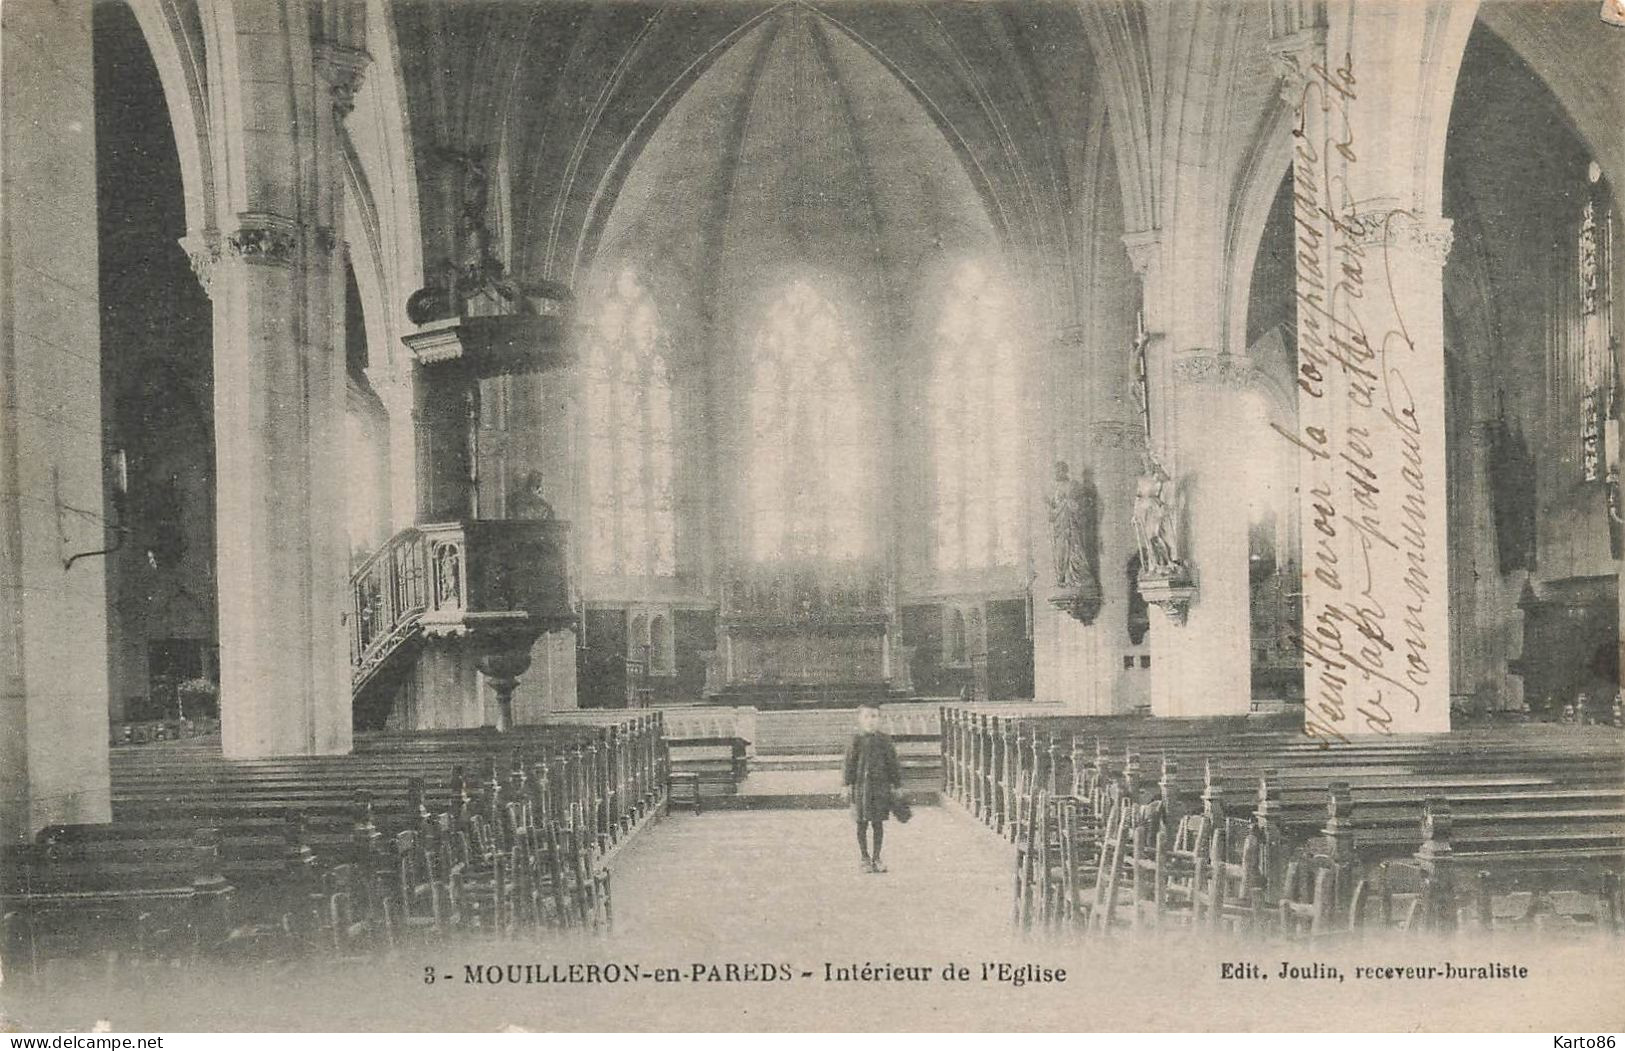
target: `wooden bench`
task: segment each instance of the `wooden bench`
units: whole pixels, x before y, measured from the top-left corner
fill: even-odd
[[[213,861],[235,907],[223,941],[226,948],[262,953],[270,944],[307,949],[314,941],[348,952],[385,946],[402,937],[435,936],[497,919],[478,904],[529,894],[529,917],[537,916],[536,893],[552,893],[546,842],[569,886],[593,885],[590,913],[608,919],[607,863],[634,833],[664,810],[666,787],[660,713],[640,713],[595,723],[520,729],[504,735],[483,731],[457,731],[413,737],[362,734],[352,755],[235,761],[222,758],[217,740],[185,740],[117,751],[112,762],[113,824],[51,829],[45,841],[9,854],[5,909],[8,936],[35,943],[44,918],[84,930],[96,909],[164,923],[172,904],[199,901],[204,887],[189,877],[193,833],[200,825],[210,828]],[[450,896],[446,830],[463,830],[481,823],[486,849],[459,871],[463,888],[474,888],[463,911]],[[534,860],[520,874],[512,852],[522,846]],[[297,813],[297,835],[290,834],[290,813]],[[522,801],[521,820],[508,812]]]
[[[702,737],[670,738],[665,739],[668,790],[673,796],[681,795],[698,814],[702,807],[702,796],[707,786],[715,790],[714,794],[732,794],[747,774],[747,742],[739,737]]]
[[[142,816],[103,826],[69,826],[51,831],[51,857],[23,859],[24,889],[8,896],[8,932],[17,936],[46,906],[78,908],[70,922],[83,927],[84,901],[197,900],[202,884],[172,885],[151,876],[155,867],[172,867],[188,843],[185,825],[201,812],[221,819],[228,833],[209,829],[211,856],[218,871],[242,871],[249,879],[234,889],[242,909],[207,943],[256,956],[321,947],[348,957],[408,943],[424,943],[467,931],[511,933],[536,926],[607,925],[611,918],[609,863],[637,830],[658,817],[666,804],[663,762],[656,739],[594,733],[585,750],[574,746],[545,753],[516,749],[505,759],[487,755],[474,770],[460,765],[432,779],[413,775],[374,792],[394,763],[370,766],[360,786],[346,784],[342,769],[324,771],[312,785],[242,783],[217,777],[213,768],[176,773],[174,788],[139,804]],[[318,811],[278,810],[294,799]],[[436,749],[422,755],[442,762],[449,753]],[[593,740],[610,745],[593,755]],[[100,894],[86,897],[85,880]]]
[[[416,737],[368,734],[358,739],[356,753],[344,756],[228,761],[209,745],[192,742],[135,749],[116,756],[113,766],[113,813],[117,823],[143,823],[175,819],[219,826],[228,840],[263,841],[263,830],[291,806],[301,809],[309,819],[313,844],[319,847],[342,837],[350,794],[359,787],[373,792],[380,812],[388,814],[405,805],[403,785],[409,777],[421,777],[433,786],[443,785],[447,768],[485,769],[499,752],[511,767],[513,753],[545,761],[554,782],[554,795],[591,814],[597,834],[613,839],[621,835],[641,800],[665,792],[659,713],[640,713],[596,725],[571,723],[518,729],[506,735],[487,731],[447,731]],[[232,855],[233,875],[250,875],[255,863],[251,851]]]
[[[1625,854],[1625,737],[1602,733],[1478,732],[1440,737],[1364,740],[1328,750],[1282,731],[1217,734],[1164,728],[1140,735],[1129,720],[1109,721],[1109,732],[1086,736],[1050,733],[1048,719],[1012,719],[964,709],[943,710],[943,794],[1015,843],[1015,917],[1022,923],[1042,922],[1105,929],[1148,922],[1277,928],[1284,933],[1323,936],[1360,923],[1363,908],[1377,901],[1390,917],[1396,894],[1409,920],[1428,878],[1419,874],[1404,888],[1405,873],[1430,854],[1427,808],[1450,807],[1453,856],[1483,863],[1473,880],[1493,890],[1501,912],[1508,894],[1538,894],[1526,888],[1559,875],[1567,881],[1552,900],[1613,901],[1598,889],[1608,880],[1616,889]],[[1067,719],[1063,725],[1101,730],[1100,721]],[[1595,915],[1614,916],[1618,907],[1588,906]]]
[[[928,782],[935,783],[940,781],[942,769],[941,744],[940,734],[928,733],[892,733],[891,738],[897,750],[900,765],[905,782],[912,781],[916,783]]]
[[[218,830],[197,828],[184,841],[132,845],[97,856],[77,834],[75,825],[44,828],[32,845],[8,848],[4,854],[6,881],[0,889],[0,912],[6,916],[6,955],[33,973],[45,958],[85,949],[79,942],[87,932],[101,939],[119,938],[121,946],[133,946],[139,959],[159,954],[190,958],[219,948],[231,928],[235,889],[222,875]]]

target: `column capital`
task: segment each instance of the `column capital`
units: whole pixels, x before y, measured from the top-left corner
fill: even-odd
[[[1314,61],[1323,56],[1326,42],[1326,29],[1322,27],[1309,27],[1294,30],[1272,37],[1267,44],[1267,53],[1277,76],[1278,91],[1283,102],[1294,108],[1301,104],[1304,90]]]
[[[1173,359],[1173,372],[1179,382],[1195,386],[1209,386],[1235,390],[1251,389],[1256,383],[1260,373],[1250,359],[1233,355],[1227,351],[1213,352],[1205,348],[1176,354]]]
[[[225,254],[249,263],[292,266],[300,238],[298,226],[293,220],[271,213],[241,213],[239,217],[240,226],[225,238]]]
[[[1135,272],[1143,277],[1147,275],[1152,263],[1156,261],[1163,245],[1160,228],[1153,228],[1148,230],[1125,233],[1122,239]]]
[[[324,40],[314,44],[316,67],[330,88],[335,119],[341,124],[353,110],[355,95],[359,91],[365,70],[372,61],[371,55],[362,49],[340,45]]]
[[[1400,249],[1442,268],[1453,245],[1453,220],[1443,216],[1421,215],[1411,210],[1400,208],[1369,207],[1352,215],[1346,224],[1360,232],[1352,239],[1364,249]]]
[[[205,294],[212,296],[211,285],[214,270],[222,255],[222,240],[218,230],[210,228],[200,231],[191,231],[176,241],[187,255],[194,275]]]

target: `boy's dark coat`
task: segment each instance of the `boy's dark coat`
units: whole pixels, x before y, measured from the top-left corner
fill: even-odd
[[[855,821],[885,821],[891,811],[893,791],[901,785],[901,771],[895,747],[889,735],[877,732],[855,734],[846,752],[843,784],[853,787],[852,805]]]

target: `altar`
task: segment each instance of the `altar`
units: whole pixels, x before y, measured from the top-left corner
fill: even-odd
[[[747,703],[766,707],[853,704],[866,699],[878,699],[905,684],[893,682],[894,589],[884,567],[871,564],[777,563],[734,566],[725,575],[719,604],[718,649],[708,670],[706,695],[713,703]]]

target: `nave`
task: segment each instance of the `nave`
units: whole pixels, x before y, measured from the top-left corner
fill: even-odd
[[[888,874],[859,872],[848,815],[831,810],[726,811],[670,815],[631,845],[616,866],[614,929],[608,934],[565,929],[515,941],[476,934],[461,938],[432,956],[456,981],[424,989],[421,969],[431,958],[411,948],[345,965],[317,955],[293,966],[239,964],[160,969],[108,982],[116,967],[64,968],[8,1003],[6,1010],[34,1028],[41,1011],[71,1022],[92,987],[116,1028],[357,1028],[388,1023],[408,1028],[446,1028],[454,1018],[477,1030],[511,1023],[529,1028],[588,1028],[611,1001],[617,1020],[632,1028],[657,1028],[685,1017],[728,1028],[766,1025],[786,1009],[803,1012],[801,1025],[819,1022],[824,964],[917,963],[939,968],[946,960],[1025,959],[1006,923],[1003,894],[1008,877],[1005,852],[962,816],[941,808],[921,808],[910,826],[894,829],[887,842]],[[679,968],[687,980],[694,965],[790,965],[799,973],[789,985],[700,981],[667,988],[656,984],[470,986],[462,981],[463,966],[617,964]],[[877,1026],[898,991],[884,984],[851,984],[840,999],[853,1005],[852,1025]],[[245,983],[239,967],[256,976]]]
[[[937,780],[908,824],[888,824],[885,874],[860,872],[848,812],[827,807],[840,779],[834,768],[796,774],[830,783],[766,809],[671,806],[670,782],[692,759],[671,760],[671,739],[650,751],[660,717],[527,728],[517,735],[368,736],[351,757],[266,763],[211,758],[211,740],[133,746],[116,752],[114,824],[60,830],[35,860],[33,891],[48,896],[54,867],[57,957],[8,971],[7,1013],[32,1029],[90,1024],[73,1014],[93,1002],[117,1029],[591,1028],[610,1016],[626,1028],[883,1028],[904,1014],[913,1026],[989,1028],[1018,1010],[1022,1028],[1145,1027],[1159,989],[1184,988],[1212,1028],[1271,1027],[1218,971],[1224,961],[1420,964],[1506,962],[1533,970],[1517,991],[1548,998],[1551,1019],[1592,1019],[1610,967],[1619,971],[1617,889],[1625,826],[1617,731],[1570,728],[1486,730],[1447,740],[1413,739],[1324,751],[1264,726],[1090,719],[998,706],[945,710]],[[1444,1028],[1457,1011],[1511,1010],[1493,982],[1467,986],[1446,1006],[1431,983],[1382,991],[1396,1010],[1381,1026]],[[1367,983],[1272,987],[1271,996],[1356,1026]],[[1285,861],[1322,853],[1338,872],[1336,905],[1299,910]],[[1395,885],[1365,924],[1347,923],[1353,882],[1427,859],[1422,884]],[[1093,876],[1062,888],[1049,816],[1064,810]],[[928,980],[831,981],[844,966],[931,967]],[[224,901],[226,908],[165,916],[154,894],[165,881],[191,881],[177,907]],[[981,966],[1065,968],[1067,981],[1016,985]],[[1454,905],[1412,911],[1447,866]],[[1455,810],[1454,833],[1425,812],[1444,800]],[[1208,847],[1220,877],[1204,892],[1199,861]],[[213,848],[198,853],[194,829],[206,820]],[[969,980],[942,980],[948,962],[970,968]],[[1490,892],[1492,924],[1481,925],[1480,888]],[[1166,851],[1157,832],[1179,827]],[[1597,891],[1613,887],[1613,914]]]
[[[1598,32],[1595,1],[1347,0],[800,0],[571,3],[285,0],[308,18],[267,18],[265,0],[100,0],[69,19],[45,0],[4,0],[6,106],[0,320],[0,879],[8,992],[151,1024],[531,1026],[849,1024],[1144,1026],[1178,989],[1181,1020],[1217,1028],[1303,1023],[1221,983],[1218,958],[1283,953],[1520,954],[1541,965],[1517,997],[1386,994],[1385,1026],[1447,1026],[1441,1001],[1483,1026],[1550,985],[1594,992],[1617,964],[1625,845],[1620,331],[1623,36]],[[684,983],[675,995],[639,986],[467,984],[462,967],[763,962],[940,965],[959,952],[1066,963],[1065,987]],[[840,755],[859,703],[884,705],[918,818],[891,831],[887,876],[862,877],[839,803]],[[1339,274],[1382,311],[1329,319],[1366,355],[1406,332],[1397,410],[1326,344],[1324,280]],[[1330,69],[1357,90],[1335,114],[1311,104]],[[1350,139],[1311,158],[1299,147],[1346,124]],[[1321,1003],[1324,1023],[1371,988]]]
[[[103,1018],[116,1029],[245,1030],[583,1030],[600,1027],[607,1017],[629,1030],[882,1029],[904,1024],[919,1030],[1157,1028],[1169,1018],[1168,990],[1179,990],[1179,1016],[1216,1030],[1278,1029],[1280,1018],[1297,1017],[1330,1027],[1406,1030],[1450,1027],[1523,1028],[1596,1017],[1596,988],[1618,988],[1625,971],[1618,954],[1598,955],[1586,942],[1558,943],[1540,955],[1542,967],[1512,995],[1468,986],[1441,991],[1432,983],[1385,983],[1383,1015],[1370,1014],[1371,987],[1347,982],[1270,987],[1270,1011],[1217,977],[1217,961],[1240,955],[1200,934],[1168,933],[1163,942],[1012,937],[1006,924],[1007,856],[994,840],[963,815],[928,807],[888,840],[890,874],[862,875],[853,863],[845,813],[794,811],[675,814],[626,854],[616,880],[623,902],[612,937],[567,932],[540,945],[478,939],[459,944],[441,963],[460,971],[466,964],[602,964],[636,961],[658,966],[789,961],[822,977],[822,963],[908,963],[935,968],[930,982],[850,984],[834,991],[818,979],[784,984],[581,985],[425,986],[416,955],[358,964],[313,960],[298,967],[240,969],[170,969],[133,985],[105,981],[95,973],[65,973],[47,989],[7,994],[4,1011],[21,1028],[88,1028]],[[1067,982],[1042,986],[938,981],[939,969],[953,959],[979,975],[983,960],[1067,968]],[[1476,964],[1507,953],[1466,937],[1448,957]],[[1314,956],[1344,965],[1356,961],[1345,949]],[[1272,970],[1283,956],[1270,950],[1255,957]],[[1391,963],[1403,958],[1390,952],[1360,962]],[[1537,1001],[1545,1006],[1539,1020],[1528,1013]]]

